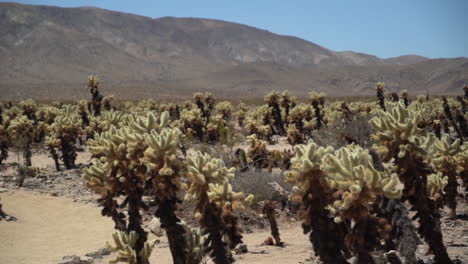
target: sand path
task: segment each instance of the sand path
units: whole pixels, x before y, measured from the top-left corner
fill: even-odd
[[[36,194],[32,192],[22,191],[11,191],[0,194],[5,212],[17,218],[16,222],[0,221],[0,263],[29,264],[56,264],[66,255],[83,255],[105,246],[106,241],[110,239],[114,229],[111,219],[102,217],[97,206],[75,203],[70,199],[62,197],[54,197]]]

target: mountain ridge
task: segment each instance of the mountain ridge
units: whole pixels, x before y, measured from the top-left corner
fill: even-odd
[[[240,97],[246,92],[259,97],[270,90],[288,89],[293,94],[301,96],[313,89],[324,90],[331,95],[365,95],[373,93],[374,82],[384,81],[391,92],[407,89],[412,93],[429,92],[436,94],[457,94],[468,80],[468,58],[444,59],[431,59],[415,55],[404,55],[392,58],[380,58],[376,56],[352,51],[333,51],[312,42],[292,36],[280,35],[243,24],[203,18],[181,18],[169,17],[153,18],[91,7],[67,8],[6,3],[0,3],[0,26],[5,32],[0,38],[0,77],[0,91],[4,99],[19,99],[30,97],[41,99],[74,99],[86,96],[86,91],[83,87],[87,75],[93,73],[100,75],[108,92],[122,99],[139,99],[154,95],[172,97],[186,96],[193,91],[207,90],[221,96]]]

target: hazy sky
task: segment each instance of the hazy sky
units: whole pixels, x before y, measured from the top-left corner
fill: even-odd
[[[165,0],[81,0],[22,0],[18,3],[54,5],[66,7],[91,6],[137,14],[155,18],[164,16],[185,17],[199,17],[219,19],[246,24],[280,34],[297,36],[336,51],[350,50],[372,54],[383,58],[409,54],[416,54],[433,58],[442,57],[468,57],[468,0],[305,0]]]

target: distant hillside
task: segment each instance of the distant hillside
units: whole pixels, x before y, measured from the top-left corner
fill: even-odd
[[[88,74],[94,73],[101,76],[104,93],[125,99],[155,97],[189,96],[194,91],[211,91],[221,97],[233,97],[260,96],[273,89],[289,89],[292,94],[303,95],[312,90],[323,90],[332,95],[362,95],[374,93],[374,82],[384,81],[391,92],[406,89],[413,93],[459,93],[464,84],[468,83],[468,58],[444,59],[429,59],[414,55],[385,59],[370,55],[348,51],[336,52],[296,37],[278,35],[267,31],[239,24],[209,19],[168,17],[155,19],[89,7],[77,8],[66,8],[0,3],[0,87],[1,99],[15,99],[32,97],[39,99],[74,99],[87,97],[85,82]]]

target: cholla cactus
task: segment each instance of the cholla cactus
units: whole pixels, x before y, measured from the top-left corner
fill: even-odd
[[[204,128],[203,115],[202,111],[199,109],[184,110],[181,113],[181,115],[180,120],[181,120],[184,127],[182,128],[185,132],[191,136],[198,138],[199,141],[203,141],[203,137],[204,133],[203,128]]]
[[[406,107],[408,107],[410,103],[409,95],[407,90],[402,90],[400,93],[400,97],[403,101]]]
[[[224,101],[219,103],[215,106],[215,110],[217,114],[221,115],[222,119],[223,119],[228,122],[231,117],[233,112],[233,107],[231,103],[227,101]]]
[[[283,120],[287,121],[288,119],[290,109],[292,109],[295,105],[295,100],[290,96],[288,91],[286,90],[287,91],[283,91],[280,98],[280,105],[284,110],[284,116]]]
[[[133,231],[129,233],[121,232],[121,231],[113,234],[113,238],[115,246],[108,244],[108,248],[112,251],[117,253],[117,257],[108,263],[120,263],[122,262],[130,264],[149,264],[149,258],[151,254],[152,250],[151,246],[147,243],[146,243],[141,251],[137,254],[133,249],[136,243],[138,235]]]
[[[310,105],[304,104],[299,104],[292,108],[289,114],[288,119],[289,124],[294,124],[299,131],[304,135],[309,134],[312,130],[316,128],[317,126],[316,118],[313,117],[312,107]]]
[[[225,120],[221,114],[217,114],[210,119],[210,121],[206,127],[206,133],[208,142],[213,144],[218,141],[219,141],[221,136],[226,134],[227,124],[226,120]]]
[[[31,158],[32,156],[31,150],[31,146],[33,142],[32,140],[36,134],[36,130],[34,124],[34,122],[24,115],[19,115],[11,121],[8,127],[8,132],[12,141],[19,145],[22,149],[24,161],[24,166],[32,166]]]
[[[327,154],[323,161],[322,170],[328,175],[327,178],[332,188],[339,190],[343,190],[342,199],[334,202],[332,211],[345,211],[353,207],[367,206],[375,202],[379,196],[384,196],[391,199],[401,198],[403,187],[396,174],[386,175],[376,170],[372,163],[372,158],[367,150],[362,149],[359,145],[350,145],[335,151],[335,154]]]
[[[112,127],[107,131],[88,141],[90,151],[94,157],[99,158],[94,165],[84,171],[84,178],[87,182],[88,187],[102,196],[100,203],[104,206],[103,215],[111,216],[119,230],[129,232],[135,231],[138,236],[133,249],[136,253],[142,251],[148,234],[141,228],[142,218],[139,210],[147,207],[142,200],[142,196],[145,189],[154,195],[158,206],[155,215],[160,218],[163,226],[166,230],[174,262],[179,264],[186,263],[185,251],[184,228],[179,224],[180,220],[175,214],[176,207],[178,202],[177,193],[186,187],[182,180],[183,163],[180,158],[179,143],[181,134],[179,130],[166,127],[169,122],[169,114],[165,112],[158,118],[150,112],[146,117],[136,117],[127,125],[120,128]],[[119,208],[128,206],[128,225]],[[122,205],[118,205],[117,198],[123,195],[127,201]]]
[[[8,129],[9,123],[10,123],[10,119],[5,117],[0,119],[4,119],[0,123],[0,165],[9,157],[8,152],[10,141],[11,141],[10,136]],[[2,116],[0,112],[0,117]]]
[[[89,125],[85,128],[86,134],[86,139],[92,139],[96,135],[107,131],[113,126],[118,128],[125,124],[127,116],[124,112],[120,111],[106,111],[97,116],[91,116],[88,121]]]
[[[65,105],[61,110],[60,114],[55,118],[53,123],[48,127],[49,135],[46,139],[46,144],[48,145],[49,149],[53,148],[55,150],[51,150],[52,155],[56,154],[55,147],[62,152],[61,158],[64,164],[67,169],[71,169],[75,167],[75,161],[77,155],[75,149],[75,145],[77,141],[81,134],[82,128],[82,121],[77,111],[76,107],[69,105]]]
[[[380,116],[375,117],[370,120],[370,124],[375,128],[376,134],[370,136],[375,143],[374,147],[381,156],[387,157],[390,159],[397,154],[399,158],[404,158],[409,147],[419,148],[419,146],[414,143],[415,137],[421,136],[425,136],[425,130],[417,126],[422,119],[421,114],[421,107],[417,104],[411,104],[412,107],[406,108],[403,102],[401,101],[397,103],[387,103],[386,108],[388,112],[382,112]]]
[[[323,92],[318,93],[314,91],[312,91],[309,95],[311,103],[315,111],[315,116],[317,124],[317,128],[320,129],[323,123],[324,117],[322,110],[324,106],[324,102],[326,94]]]
[[[29,100],[20,101],[18,104],[18,106],[21,110],[23,115],[24,115],[28,117],[28,119],[35,121],[36,119],[36,115],[37,105],[35,101],[31,99],[27,99]]]
[[[457,194],[457,176],[463,169],[460,165],[460,159],[468,150],[468,143],[461,144],[460,139],[457,139],[452,142],[448,134],[443,134],[440,139],[436,139],[433,144],[430,145],[428,149],[429,155],[429,161],[439,172],[448,177],[448,183],[445,189],[447,206],[451,209],[451,216],[456,217],[456,208],[457,204],[456,200]]]
[[[304,140],[304,135],[298,130],[294,124],[292,124],[288,126],[287,133],[287,138],[288,142],[292,145],[301,144],[303,144],[305,139]]]
[[[270,224],[271,234],[274,239],[276,247],[277,246],[283,246],[284,244],[285,243],[281,241],[279,230],[275,216],[276,206],[276,202],[272,200],[266,200],[262,209],[262,214],[267,217],[268,220]]]
[[[98,76],[96,75],[89,75],[88,78],[87,83],[87,87],[89,90],[92,96],[92,100],[90,105],[91,107],[90,112],[94,112],[93,113],[94,116],[98,116],[101,114],[101,110],[103,97],[100,93],[99,90],[99,85],[100,81]]]
[[[204,94],[203,94],[199,92],[195,93],[193,97],[194,97],[195,103],[199,110],[201,111],[205,124],[208,123],[211,115],[211,113],[214,108],[215,100],[212,94],[208,92]]]
[[[246,118],[247,110],[247,109],[244,103],[239,103],[236,107],[237,110],[234,115],[237,120],[239,127],[243,127],[244,126],[244,122]]]
[[[426,154],[426,150],[436,136],[426,134],[425,130],[418,127],[419,122],[421,119],[421,105],[414,103],[405,109],[404,103],[401,101],[397,103],[386,103],[387,112],[381,112],[379,116],[373,118],[369,121],[377,133],[371,136],[375,143],[374,147],[381,156],[383,161],[387,162],[393,159],[399,173],[399,178],[404,184],[403,199],[411,202],[413,210],[417,211],[416,217],[419,218],[420,226],[418,229],[419,234],[427,241],[436,258],[436,261],[442,263],[451,263],[442,239],[442,234],[440,231],[440,215],[438,211],[438,204],[431,200],[427,193],[427,178],[430,173],[430,170],[424,160]]]
[[[436,201],[440,200],[443,196],[443,189],[447,186],[448,182],[448,177],[446,176],[444,177],[440,172],[436,174],[432,174],[428,175],[427,191],[430,199]]]
[[[280,106],[280,97],[277,91],[273,91],[266,95],[264,99],[268,106],[272,111],[271,113],[273,117],[273,128],[275,129],[274,134],[283,135],[285,134],[284,122],[283,121]]]
[[[442,98],[443,102],[443,108],[444,114],[446,118],[450,123],[455,131],[457,132],[459,138],[463,141],[464,137],[463,133],[460,128],[456,122],[455,118],[453,117],[449,103],[446,97],[444,97]]]
[[[222,160],[213,158],[207,154],[203,154],[199,152],[194,156],[188,158],[188,177],[190,182],[190,186],[186,195],[186,199],[191,199],[196,200],[195,216],[199,219],[204,234],[208,234],[207,241],[207,252],[212,251],[210,255],[215,263],[219,264],[224,263],[230,263],[233,261],[229,254],[227,246],[232,249],[242,242],[242,236],[237,226],[237,218],[232,215],[232,210],[241,207],[244,201],[249,201],[254,197],[250,196],[244,199],[244,193],[234,193],[227,179],[234,177],[234,168],[227,169]],[[227,245],[223,242],[222,238],[225,234],[228,238]]]
[[[357,254],[357,263],[372,263],[372,258],[369,252],[373,251],[376,246],[380,244],[379,237],[384,240],[388,240],[392,229],[385,218],[379,218],[374,216],[369,213],[369,207],[377,201],[385,197],[391,199],[401,198],[403,187],[396,173],[383,173],[376,170],[372,164],[372,159],[368,151],[356,145],[349,145],[336,151],[332,154],[328,154],[324,157],[322,169],[325,173],[331,187],[341,193],[341,199],[336,200],[328,208],[332,214],[337,215],[334,221],[339,222],[346,220],[357,224],[350,226],[351,232],[346,237],[347,245],[349,249]]]
[[[187,262],[183,264],[199,264],[203,261],[205,254],[206,249],[205,244],[205,237],[203,236],[200,228],[195,229],[188,227],[183,221],[181,224],[185,230],[185,238],[187,247],[186,250]]]
[[[249,148],[247,152],[247,161],[255,167],[258,168],[266,168],[268,165],[268,158],[269,154],[267,148],[266,149],[267,143],[267,142],[263,140],[258,139],[256,135],[254,134],[247,137],[247,141],[249,144]]]
[[[286,173],[286,182],[294,185],[294,192],[290,199],[303,204],[304,209],[302,214],[303,222],[302,226],[305,234],[310,233],[309,238],[314,247],[316,254],[320,256],[322,262],[327,263],[347,263],[345,255],[346,249],[344,243],[344,225],[336,223],[329,216],[330,213],[328,207],[333,203],[334,197],[333,198],[334,191],[326,179],[325,174],[321,168],[325,156],[333,152],[333,147],[322,148],[312,141],[305,145],[295,145],[295,155],[291,161],[292,163],[291,170]]]
[[[376,90],[377,94],[378,102],[381,108],[385,111],[386,111],[385,100],[384,89],[385,91],[385,84],[383,82],[379,82],[377,83],[376,84]]]

